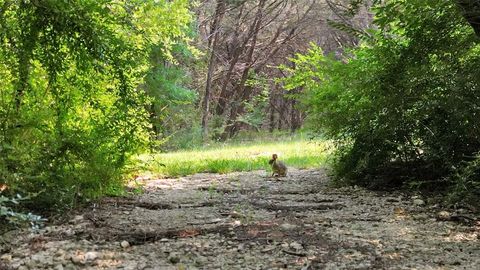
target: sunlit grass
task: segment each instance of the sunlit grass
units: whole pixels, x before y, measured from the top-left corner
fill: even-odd
[[[200,149],[157,154],[145,154],[138,157],[140,163],[143,171],[152,173],[158,176],[169,177],[175,177],[189,175],[201,172],[220,173],[225,173],[237,171],[248,171],[264,169],[270,171],[268,161],[273,153],[279,154],[279,159],[285,162],[287,166],[302,169],[319,167],[325,165],[327,158],[331,151],[331,144],[325,141],[293,138],[289,140],[270,142],[237,142],[232,144],[216,145]]]

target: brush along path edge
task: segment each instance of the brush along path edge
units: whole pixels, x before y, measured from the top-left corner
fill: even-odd
[[[281,179],[267,178],[264,171],[224,174],[201,174],[175,179],[161,179],[145,180],[145,193],[127,198],[108,198],[80,212],[67,223],[46,227],[36,234],[12,232],[2,237],[0,249],[0,269],[239,269],[476,269],[480,265],[479,224],[453,222],[438,218],[437,213],[441,210],[427,204],[421,206],[413,202],[420,198],[410,198],[401,194],[380,195],[360,188],[346,188],[336,189],[328,187],[328,178],[324,170],[301,170],[291,169],[288,176]]]

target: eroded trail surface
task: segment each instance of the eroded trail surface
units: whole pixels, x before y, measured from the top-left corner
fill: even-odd
[[[202,269],[480,269],[479,223],[468,213],[443,212],[419,199],[400,194],[378,194],[358,188],[335,189],[328,187],[328,178],[323,170],[293,170],[288,177],[280,180],[265,178],[265,172],[235,173],[223,175],[213,174],[200,174],[179,179],[146,180],[146,193],[128,198],[109,198],[86,209],[64,224],[46,227],[36,234],[10,233],[3,237],[1,262],[4,268],[23,269]]]

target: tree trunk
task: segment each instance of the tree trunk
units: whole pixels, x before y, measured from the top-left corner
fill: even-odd
[[[213,22],[211,32],[208,43],[211,48],[210,57],[208,67],[206,85],[205,92],[203,100],[202,109],[203,112],[201,126],[202,124],[202,136],[204,141],[208,141],[208,125],[209,109],[211,92],[212,84],[212,80],[216,58],[216,50],[218,46],[219,32],[220,24],[222,20],[223,16],[225,12],[225,0],[217,0],[217,4],[215,14],[215,18]]]
[[[273,133],[275,126],[275,115],[274,100],[274,89],[271,89],[270,91],[269,104],[269,133]]]
[[[248,34],[245,38],[240,46],[235,46],[232,53],[230,62],[228,70],[224,80],[223,81],[220,93],[216,107],[216,115],[224,115],[226,111],[226,106],[229,96],[231,96],[232,92],[228,87],[231,80],[232,75],[234,74],[234,70],[235,66],[238,62],[245,48],[249,41],[252,37],[255,27],[255,21],[249,28]],[[237,24],[235,28],[235,36],[239,35],[241,24],[241,18],[243,14],[243,4],[237,19]]]
[[[258,34],[262,23],[264,6],[265,6],[266,0],[260,0],[258,5],[258,9],[256,14],[255,19],[252,38],[252,43],[247,53],[247,58],[246,62],[247,64],[244,70],[243,70],[241,79],[236,88],[235,95],[239,101],[234,104],[231,112],[226,124],[226,129],[222,135],[222,139],[226,139],[227,137],[231,137],[238,131],[238,127],[235,122],[237,117],[242,109],[242,103],[245,98],[249,96],[252,90],[252,86],[246,87],[245,84],[249,75],[250,70],[253,64],[253,57],[257,41]]]

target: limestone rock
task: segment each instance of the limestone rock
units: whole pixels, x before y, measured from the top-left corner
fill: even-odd
[[[120,244],[122,248],[126,248],[130,247],[130,243],[127,241],[125,240],[120,243]]]

